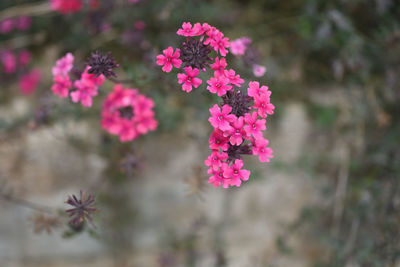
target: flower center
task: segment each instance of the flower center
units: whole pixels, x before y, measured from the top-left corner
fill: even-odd
[[[210,52],[211,54],[212,49],[207,45],[205,45],[200,41],[190,39],[182,44],[181,54],[181,58],[182,60],[185,64],[185,66],[191,66],[192,68],[203,69],[207,66],[212,62],[212,59],[208,56]]]
[[[120,108],[118,110],[120,114],[120,117],[128,119],[131,119],[132,118],[134,114],[133,112],[133,108],[131,106],[128,106]]]

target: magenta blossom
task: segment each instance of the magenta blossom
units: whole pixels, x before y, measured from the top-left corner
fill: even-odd
[[[224,161],[228,159],[228,154],[224,152],[221,152],[217,150],[214,150],[210,156],[205,161],[205,165],[213,169],[214,170],[218,170],[218,168],[222,166],[223,162]]]
[[[230,136],[229,140],[232,145],[236,145],[238,146],[242,144],[243,140],[246,136],[246,133],[243,128],[244,124],[244,119],[242,116],[238,118],[235,117],[232,123],[231,122],[232,129],[230,132]]]
[[[72,84],[70,80],[69,76],[58,75],[53,78],[54,83],[51,88],[52,92],[62,98],[67,98],[69,94],[70,89],[72,88]]]
[[[240,56],[244,55],[247,49],[247,48],[251,43],[251,39],[246,37],[242,37],[231,41],[230,50],[232,54],[236,56],[236,55]]]
[[[95,74],[88,74],[89,67],[86,67],[85,71],[81,74],[81,79],[75,81],[73,86],[78,89],[70,93],[72,101],[75,103],[79,102],[85,107],[92,107],[92,98],[98,95],[98,87],[104,82],[105,78],[103,75],[98,76],[97,78]]]
[[[217,150],[222,149],[223,151],[227,151],[229,147],[228,140],[229,142],[229,137],[228,139],[225,135],[224,137],[223,131],[219,130],[220,129],[215,129],[212,133],[209,139],[210,147],[213,150]]]
[[[228,105],[224,105],[221,110],[221,108],[216,104],[211,108],[209,109],[210,113],[213,116],[209,118],[209,122],[210,122],[212,126],[222,131],[228,131],[232,129],[232,126],[229,124],[234,120],[235,116],[233,114],[229,114],[233,108]]]
[[[208,86],[207,87],[207,91],[208,90],[212,93],[217,93],[218,96],[222,96],[226,94],[226,92],[232,89],[233,88],[231,84],[230,86],[230,80],[224,76],[223,75],[219,75],[216,73],[217,75],[209,79],[207,82],[210,85]]]
[[[258,119],[258,115],[257,112],[252,112],[254,113],[249,113],[245,114],[245,121],[246,125],[244,127],[245,133],[246,131],[247,136],[252,136],[256,138],[262,136],[262,131],[267,129],[266,128],[266,120],[264,119]]]
[[[253,66],[253,72],[254,76],[258,77],[262,77],[265,73],[266,71],[266,67],[261,65],[255,64]]]
[[[139,94],[138,89],[124,88],[122,85],[118,84],[114,86],[113,91],[108,95],[103,104],[101,125],[103,129],[114,135],[118,135],[121,142],[126,142],[134,140],[140,136],[156,129],[158,124],[154,117],[154,112],[153,110],[154,104],[153,100],[143,95]]]
[[[255,96],[254,101],[254,108],[258,110],[258,114],[263,118],[265,118],[268,116],[266,115],[271,115],[274,113],[274,109],[275,109],[274,105],[270,103],[270,98],[268,94],[263,94]]]
[[[74,60],[74,56],[70,53],[67,53],[65,56],[58,60],[57,60],[56,64],[57,65],[52,68],[52,72],[54,76],[61,75],[68,75],[68,74],[71,70],[73,67]]]
[[[4,51],[0,54],[0,58],[3,65],[3,68],[4,72],[8,74],[15,73],[17,69],[17,61],[15,56],[12,52],[7,50],[8,51]]]
[[[235,73],[236,72],[232,69],[228,70],[225,70],[224,73],[225,77],[228,78],[231,84],[237,86],[237,87],[241,87],[241,84],[245,82],[244,81],[241,77],[240,79],[240,75]]]
[[[256,139],[255,138],[255,143],[252,150],[254,155],[258,155],[261,162],[269,162],[272,157],[273,159],[273,154],[272,156],[273,150],[269,147],[268,146],[269,142],[268,140],[261,137]]]
[[[35,90],[40,81],[41,75],[40,71],[38,69],[34,69],[29,72],[29,73],[22,76],[21,77],[19,80],[19,84],[20,90],[22,93],[27,95],[30,94],[34,93]]]
[[[246,181],[248,180],[250,175],[250,171],[243,169],[242,170],[243,164],[244,165],[242,160],[238,159],[228,168],[225,168],[223,176],[231,180],[230,184],[238,187],[241,185],[242,181]]]
[[[31,59],[31,53],[29,51],[25,50],[24,50],[20,52],[18,56],[18,62],[20,66],[25,67],[30,63]]]
[[[229,39],[226,37],[224,37],[223,33],[219,32],[211,39],[210,43],[211,47],[213,47],[215,51],[220,53],[222,56],[226,56],[226,55],[228,52],[227,48],[230,46]]]
[[[197,26],[196,29],[192,28],[192,24],[189,22],[184,22],[181,29],[178,30],[177,33],[179,35],[187,37],[192,36],[196,36],[198,31]]]
[[[179,84],[183,84],[182,86],[182,90],[188,92],[192,91],[192,87],[197,88],[199,87],[202,82],[202,80],[198,78],[196,78],[197,74],[198,76],[200,72],[197,68],[192,69],[192,67],[185,67],[184,70],[187,73],[180,73],[176,76],[178,76],[178,82]]]
[[[82,9],[83,4],[82,0],[50,0],[50,5],[51,9],[59,12],[63,14],[70,14],[75,13]]]
[[[225,68],[227,67],[227,63],[225,58],[218,59],[220,58],[216,57],[215,59],[215,63],[212,64],[212,69],[216,71],[218,74],[223,75],[224,75]]]
[[[10,18],[7,18],[1,21],[0,22],[0,33],[5,34],[9,33],[9,32],[13,31],[15,25],[14,24],[14,20]]]
[[[158,55],[157,58],[157,64],[164,67],[161,69],[165,72],[170,72],[174,66],[175,68],[179,68],[182,64],[182,60],[179,59],[180,55],[179,49],[178,49],[174,52],[172,47],[171,46],[164,50],[163,51],[164,55]]]

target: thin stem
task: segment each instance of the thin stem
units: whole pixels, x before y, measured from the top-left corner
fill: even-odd
[[[11,203],[12,203],[23,206],[30,209],[41,212],[45,212],[49,214],[53,214],[54,213],[53,209],[47,206],[46,206],[31,202],[27,200],[14,197],[12,195],[8,194],[0,193],[0,199],[2,199]]]
[[[121,83],[123,84],[132,83],[135,82],[131,79],[121,80],[111,77],[107,77],[108,80],[114,83]]]

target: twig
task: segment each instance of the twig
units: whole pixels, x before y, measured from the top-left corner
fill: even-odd
[[[14,6],[6,9],[0,12],[0,20],[11,17],[27,15],[32,16],[45,14],[51,12],[50,6],[49,5],[49,1],[42,1],[44,2],[26,4]]]
[[[12,195],[8,194],[0,193],[0,198],[11,203],[12,203],[23,206],[30,209],[41,212],[45,212],[49,214],[54,214],[54,210],[51,208],[47,206],[46,206],[31,202],[27,200],[14,197]]]
[[[107,77],[107,79],[114,83],[119,83],[124,84],[133,83],[133,80],[131,79],[121,80],[111,77]]]
[[[342,217],[344,208],[344,203],[347,189],[347,185],[349,176],[349,168],[348,164],[349,158],[349,150],[347,145],[344,143],[342,144],[341,163],[339,173],[338,182],[335,195],[334,212],[333,216],[334,222],[333,234],[336,235],[338,234],[340,226],[340,221]]]

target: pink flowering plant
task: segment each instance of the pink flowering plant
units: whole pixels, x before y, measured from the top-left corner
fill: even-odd
[[[178,82],[182,86],[182,90],[189,93],[203,84],[203,80],[198,76],[201,72],[206,73],[208,70],[211,74],[205,83],[207,90],[221,98],[221,103],[209,108],[210,116],[208,120],[213,129],[209,139],[210,155],[205,161],[210,176],[208,182],[214,186],[226,188],[234,186],[238,187],[250,178],[250,171],[243,168],[243,155],[256,155],[261,162],[269,162],[273,155],[273,150],[269,146],[269,140],[265,138],[263,133],[266,129],[266,118],[274,113],[275,108],[270,99],[271,92],[267,86],[261,85],[256,81],[249,81],[246,91],[241,87],[245,82],[237,72],[230,68],[226,59],[229,49],[236,55],[244,55],[251,40],[246,37],[232,42],[218,29],[206,23],[196,23],[184,22],[176,34],[186,37],[180,48],[169,47],[157,56],[157,65],[162,66],[162,71],[169,72],[174,68],[184,71],[177,74]]]
[[[140,136],[156,129],[158,124],[153,109],[154,105],[154,101],[144,95],[139,93],[138,89],[125,88],[114,78],[118,76],[112,69],[120,67],[110,55],[110,53],[103,55],[97,51],[90,56],[87,65],[81,74],[79,79],[72,81],[70,74],[74,67],[74,56],[70,53],[57,60],[56,65],[52,68],[53,78],[52,92],[61,98],[71,98],[72,102],[79,103],[84,107],[88,108],[92,106],[93,102],[93,98],[99,94],[99,87],[103,85],[104,81],[108,79],[116,84],[111,92],[104,101],[101,116],[101,122],[102,128],[111,134],[119,136],[121,142],[126,142],[134,140]]]

